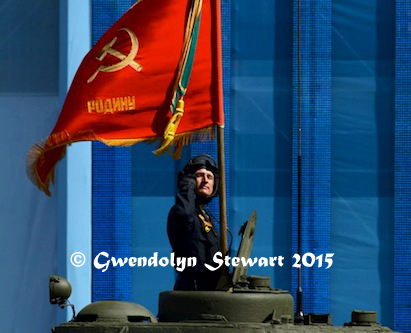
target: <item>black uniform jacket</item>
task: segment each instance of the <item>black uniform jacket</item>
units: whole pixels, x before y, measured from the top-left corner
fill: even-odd
[[[170,211],[168,218],[167,232],[172,249],[176,257],[197,257],[197,264],[193,267],[186,267],[182,273],[177,271],[178,275],[176,283],[174,287],[175,290],[214,290],[216,286],[220,273],[219,269],[213,272],[204,266],[205,263],[215,267],[217,265],[213,261],[213,257],[216,252],[220,251],[219,244],[219,238],[214,226],[210,227],[210,223],[205,223],[202,221],[211,222],[209,216],[205,211],[203,205],[199,203],[195,190],[196,183],[195,179],[186,177],[180,184],[175,204]]]

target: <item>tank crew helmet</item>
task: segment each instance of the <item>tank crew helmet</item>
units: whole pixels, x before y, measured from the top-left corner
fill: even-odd
[[[210,199],[214,197],[218,194],[219,184],[218,166],[215,161],[210,155],[206,154],[201,154],[189,160],[189,161],[182,171],[183,175],[186,174],[194,174],[197,170],[204,169],[212,172],[214,176],[214,186],[212,194],[208,198]]]

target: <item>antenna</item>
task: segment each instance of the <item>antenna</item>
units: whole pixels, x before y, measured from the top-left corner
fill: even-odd
[[[298,194],[297,202],[298,208],[297,212],[298,216],[297,218],[298,230],[297,229],[298,236],[298,253],[301,259],[301,245],[302,223],[301,219],[302,211],[302,85],[301,70],[302,72],[301,63],[301,0],[298,0],[298,25],[297,38],[298,46],[297,44],[298,62],[297,68],[298,82],[298,162],[298,184],[297,182]],[[296,294],[297,298],[296,303],[296,311],[294,319],[294,323],[303,323],[304,319],[303,307],[302,282],[302,264],[298,269],[298,285]]]

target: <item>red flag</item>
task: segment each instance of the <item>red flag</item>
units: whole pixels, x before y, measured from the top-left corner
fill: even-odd
[[[53,179],[55,165],[64,156],[66,145],[79,141],[100,141],[112,146],[124,146],[161,139],[172,114],[170,108],[178,75],[186,30],[193,0],[140,0],[111,27],[84,58],[74,78],[55,128],[45,142],[35,145],[28,154],[28,173],[35,184],[49,195],[49,182]],[[201,13],[201,21],[195,56],[187,92],[184,97],[186,111],[181,119],[173,143],[177,147],[187,143],[193,138],[212,132],[213,125],[223,126],[221,53],[220,0],[204,0]]]

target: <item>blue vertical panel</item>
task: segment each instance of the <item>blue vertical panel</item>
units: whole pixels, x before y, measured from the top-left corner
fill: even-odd
[[[411,136],[410,128],[411,124],[411,37],[410,29],[411,15],[411,0],[397,0],[396,5],[396,97],[395,110],[396,114],[395,125],[395,196],[394,265],[394,331],[411,332],[411,226],[411,206],[410,202],[411,192],[411,160],[410,156]]]
[[[92,226],[92,204],[91,200],[92,194],[92,142],[83,142],[67,147],[66,157],[62,161],[63,167],[56,178],[66,181],[58,181],[59,211],[62,215],[59,230],[66,230],[64,250],[61,251],[65,258],[69,258],[71,254],[78,251],[84,254],[87,259],[87,264],[77,268],[67,261],[65,276],[74,287],[70,300],[79,310],[91,302],[92,290],[91,291],[92,267],[91,261],[92,253],[92,244],[91,240]],[[91,0],[66,0],[60,2],[60,15],[62,19],[60,39],[61,61],[62,66],[60,76],[61,104],[66,97],[68,88],[85,54],[91,49]],[[69,321],[72,317],[72,310],[67,308],[65,318]]]
[[[332,60],[332,111],[331,236],[332,252],[335,252],[334,263],[331,269],[331,295],[330,304],[334,323],[341,324],[348,321],[350,312],[354,309],[374,310],[378,312],[378,321],[391,328],[393,324],[393,307],[394,231],[393,227],[394,207],[394,139],[395,127],[394,123],[395,83],[395,2],[382,0],[373,1],[353,0],[333,0]]]
[[[301,2],[301,72],[302,94],[301,98],[302,120],[302,207],[301,211],[302,235],[301,255],[310,252],[317,256],[322,254],[324,259],[325,255],[330,252],[330,193],[331,95],[331,11],[332,5],[330,0],[309,0]],[[303,307],[303,312],[329,313],[329,297],[330,271],[325,269],[325,263],[320,267],[316,261],[312,267],[302,267]],[[298,118],[298,5],[299,1],[294,0],[294,51],[293,55],[294,63],[294,88],[293,155],[293,253],[297,253],[297,192]],[[295,292],[297,287],[297,268],[292,269],[293,282],[292,291]]]
[[[17,2],[1,1],[0,8],[0,36],[2,43],[0,50],[0,149],[2,157],[0,172],[2,176],[0,191],[1,204],[0,213],[0,259],[2,267],[0,271],[0,319],[2,332],[50,332],[50,328],[61,322],[64,317],[57,317],[65,312],[54,306],[50,306],[48,295],[48,279],[50,274],[64,274],[69,257],[60,254],[65,248],[66,231],[60,228],[60,198],[57,192],[65,179],[58,176],[56,172],[58,186],[51,188],[52,197],[47,197],[27,178],[25,158],[30,147],[35,143],[49,135],[57,119],[59,110],[59,29],[64,24],[59,16],[59,1],[47,0],[34,4],[31,0]]]
[[[251,6],[248,0],[231,1],[232,8],[231,19],[232,24],[231,37],[230,144],[230,214],[231,218],[230,225],[234,237],[233,248],[238,249],[239,240],[238,231],[253,210],[257,210],[257,228],[251,257],[283,256],[287,259],[283,267],[249,267],[248,273],[272,278],[272,287],[290,290],[291,280],[290,260],[289,255],[291,251],[291,203],[292,89],[292,45],[293,5],[292,1],[255,1]]]
[[[158,258],[170,256],[171,250],[167,234],[167,219],[169,211],[175,201],[175,195],[177,187],[177,172],[183,168],[183,164],[188,158],[188,151],[183,152],[185,159],[174,161],[170,155],[155,156],[152,152],[158,145],[138,144],[132,147],[132,223],[133,227],[132,236],[132,256],[151,258],[154,253],[158,253]],[[175,280],[175,271],[172,266],[162,267],[134,267],[132,271],[132,300],[148,308],[153,313],[157,313],[158,307],[158,296],[161,291],[172,290]]]
[[[93,201],[92,205],[93,223],[92,235],[93,239],[93,258],[100,252],[107,252],[110,257],[123,258],[131,256],[132,236],[131,205],[131,149],[122,147],[107,147],[100,143],[93,143]],[[118,300],[127,301],[131,300],[132,288],[131,267],[126,265],[122,267],[110,267],[105,273],[93,267],[93,301],[110,300]],[[93,0],[93,43],[94,45],[104,32],[133,4],[133,0],[114,0],[110,1],[104,0]],[[107,259],[101,257],[100,262],[104,263]]]
[[[131,256],[131,161],[130,149],[107,147],[100,143],[93,143],[93,228],[92,232],[93,246],[93,258],[101,252],[107,252],[110,257],[123,258]],[[127,265],[121,267],[111,267],[104,272],[93,267],[93,301],[110,300],[120,300],[127,301],[131,300],[131,267]],[[104,264],[108,259],[101,257],[99,262]]]

